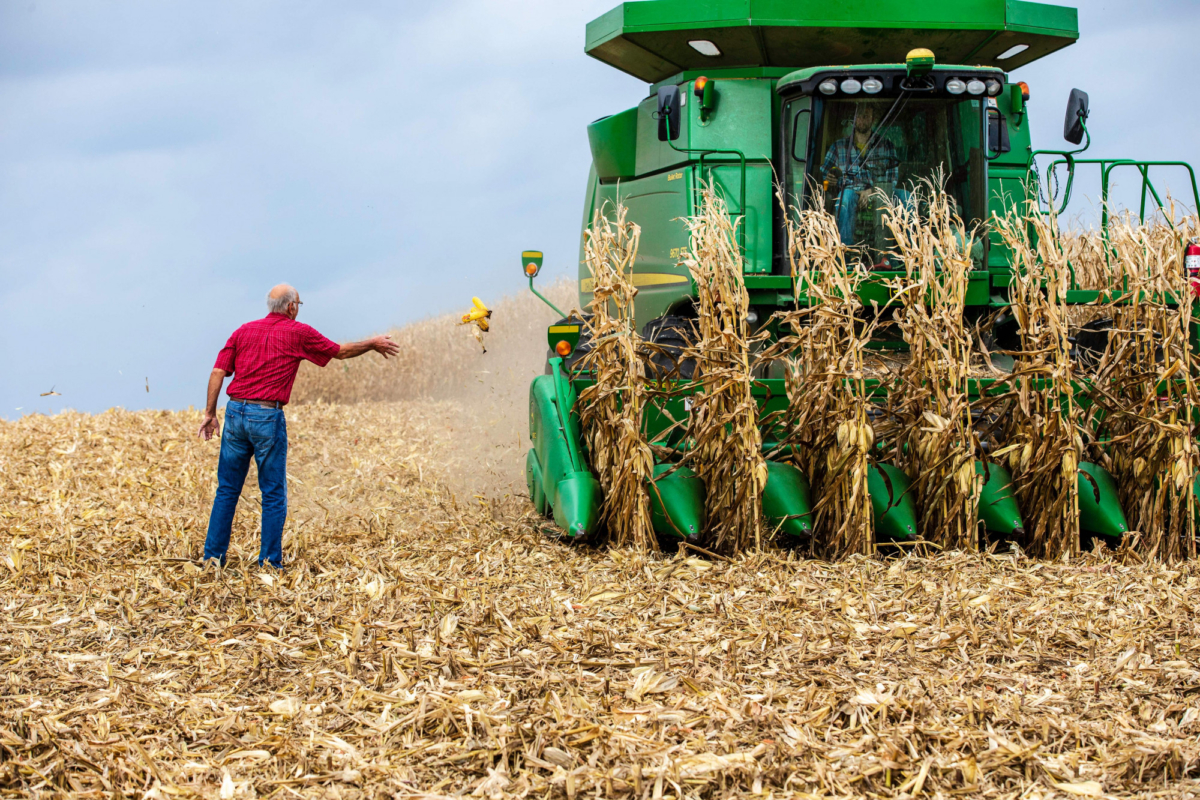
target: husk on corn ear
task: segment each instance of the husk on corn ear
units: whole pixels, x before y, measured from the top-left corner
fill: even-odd
[[[968,387],[972,339],[964,313],[976,238],[966,228],[941,180],[919,182],[908,197],[883,197],[884,223],[895,246],[890,254],[902,264],[905,275],[890,283],[897,302],[896,320],[911,353],[889,398],[889,411],[896,427],[894,462],[913,478],[922,537],[944,548],[970,551],[978,549],[977,517],[982,478],[975,471],[978,447],[972,425],[972,408]]]
[[[812,551],[819,556],[834,559],[849,555],[874,553],[875,543],[867,481],[875,433],[868,420],[863,368],[864,354],[874,327],[858,322],[861,303],[857,293],[864,274],[849,265],[852,249],[842,244],[836,220],[818,199],[805,209],[787,207],[781,192],[779,195],[786,221],[787,249],[799,310],[782,315],[781,321],[792,333],[762,355],[764,359],[782,361],[788,401],[787,411],[774,427],[781,432],[779,455],[787,453],[809,479],[814,503]]]
[[[684,261],[696,286],[699,340],[688,356],[696,359],[696,374],[700,387],[693,399],[688,428],[693,450],[688,459],[705,483],[709,540],[716,551],[733,553],[764,546],[761,498],[767,477],[756,403],[752,393],[751,343],[746,319],[749,301],[743,278],[744,261],[737,239],[737,229],[725,202],[711,185],[702,185],[696,215],[686,220],[691,242]]]
[[[1018,325],[1021,348],[1015,355],[1015,367],[1008,380],[1012,390],[1004,438],[1007,443],[996,456],[1007,456],[1015,494],[1025,520],[1024,545],[1031,555],[1050,559],[1078,553],[1080,546],[1078,474],[1083,444],[1080,434],[1081,412],[1074,394],[1074,370],[1070,355],[1066,298],[1070,274],[1055,214],[1042,214],[1034,201],[995,219],[996,230],[1012,254],[1011,309]]]
[[[603,491],[602,518],[612,544],[644,550],[659,549],[652,527],[649,484],[653,476],[654,457],[644,432],[642,418],[648,397],[641,339],[634,325],[634,301],[637,291],[632,282],[632,269],[637,256],[641,228],[626,219],[627,209],[619,204],[597,211],[585,235],[585,261],[593,278],[593,294],[587,326],[593,342],[592,350],[583,358],[582,367],[593,371],[595,383],[580,392],[581,421],[594,471]]]
[[[1130,546],[1147,556],[1173,561],[1196,556],[1193,483],[1200,465],[1195,438],[1195,365],[1187,337],[1193,317],[1189,283],[1182,257],[1192,224],[1145,224],[1125,214],[1110,225],[1107,238],[1111,279],[1107,307],[1113,322],[1106,349],[1091,385],[1098,414],[1097,457],[1116,477],[1122,505],[1132,531]]]

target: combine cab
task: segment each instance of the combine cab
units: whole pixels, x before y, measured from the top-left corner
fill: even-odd
[[[645,339],[682,355],[689,316],[694,315],[694,288],[680,259],[690,243],[683,219],[695,213],[701,182],[718,186],[738,224],[752,325],[803,302],[785,257],[785,213],[776,196],[777,186],[793,207],[822,201],[836,220],[843,243],[857,245],[869,277],[859,292],[865,304],[888,302],[888,281],[903,273],[889,258],[878,193],[902,200],[919,180],[941,178],[965,221],[978,225],[1034,192],[1038,155],[1066,170],[1066,202],[1077,166],[1098,164],[1106,192],[1113,169],[1135,167],[1143,177],[1143,193],[1160,200],[1149,173],[1163,162],[1083,161],[1075,151],[1034,151],[1030,138],[1030,87],[1010,79],[1010,71],[1073,44],[1078,38],[1076,9],[1018,0],[913,3],[891,0],[862,4],[744,0],[647,0],[622,4],[587,26],[586,53],[650,84],[648,95],[635,106],[587,126],[593,160],[583,203],[585,228],[596,210],[619,199],[642,232],[633,281],[638,288],[635,323]],[[574,405],[589,376],[575,367],[589,345],[583,321],[565,316],[549,329],[547,371],[531,385],[527,481],[534,505],[571,537],[584,537],[596,529],[600,489],[587,464]],[[686,470],[664,471],[654,496],[656,530],[663,536],[693,538],[703,533],[703,484]],[[882,462],[872,468],[869,484],[877,538],[901,540],[915,536],[917,521],[906,474]],[[1009,305],[1010,255],[993,233],[973,250],[966,314],[981,318]],[[786,464],[770,463],[763,512],[785,535],[808,536],[811,499],[804,474]],[[1092,536],[1118,537],[1127,529],[1111,476],[1094,463],[1081,465],[1081,529]],[[1003,466],[981,461],[980,526],[995,535],[1020,534],[1023,522]],[[1067,108],[1066,138],[1076,146],[1086,138],[1087,95],[1075,91]],[[754,387],[764,413],[786,404],[783,380],[765,375]],[[580,263],[579,307],[590,303],[591,276]],[[542,254],[527,251],[522,260],[532,288]],[[665,410],[676,419],[686,416],[686,397]],[[1074,291],[1068,302],[1095,301],[1097,292]],[[986,394],[989,381],[980,379],[972,391]],[[677,377],[691,378],[686,360]]]

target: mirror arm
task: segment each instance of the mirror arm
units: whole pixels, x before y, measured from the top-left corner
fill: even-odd
[[[562,317],[566,317],[569,316],[565,314],[535,288],[533,282],[533,276],[529,276],[529,287],[532,293],[548,306]]]

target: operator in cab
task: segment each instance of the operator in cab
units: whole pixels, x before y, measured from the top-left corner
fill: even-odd
[[[898,177],[900,160],[894,145],[884,134],[884,127],[879,124],[880,106],[873,103],[848,103],[850,134],[834,142],[827,151],[822,168],[826,196],[833,201],[832,213],[836,216],[841,242],[849,247],[865,243],[878,250],[884,242],[873,240],[881,238],[883,227],[879,218],[882,213],[881,198],[872,192],[879,190],[889,195],[894,193]],[[863,234],[868,234],[872,241],[863,241]]]

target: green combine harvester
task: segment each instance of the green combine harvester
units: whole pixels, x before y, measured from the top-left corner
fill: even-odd
[[[1143,218],[1148,195],[1163,206],[1149,175],[1153,167],[1186,167],[1196,187],[1191,167],[1180,162],[1080,159],[1087,146],[1088,95],[1076,89],[1069,98],[1064,135],[1075,151],[1034,151],[1030,138],[1031,88],[1010,78],[1011,71],[1073,44],[1079,37],[1075,8],[1015,0],[843,3],[802,0],[647,0],[622,4],[587,25],[586,53],[650,84],[648,96],[629,109],[595,121],[586,129],[593,157],[582,216],[585,230],[597,210],[619,199],[642,232],[634,276],[637,326],[646,340],[682,352],[696,295],[681,257],[690,244],[683,219],[695,213],[701,181],[718,186],[739,226],[752,324],[799,302],[785,251],[784,214],[775,195],[778,182],[790,203],[801,208],[818,185],[846,244],[864,244],[871,276],[860,291],[864,303],[887,304],[887,281],[904,273],[888,269],[881,214],[864,212],[850,151],[858,126],[887,132],[871,141],[875,187],[896,196],[916,181],[942,174],[964,221],[978,224],[1037,193],[1037,156],[1066,171],[1062,206],[1067,204],[1078,165],[1100,168],[1105,201],[1114,170],[1141,172]],[[585,326],[560,311],[564,318],[548,328],[547,372],[531,384],[527,482],[532,502],[571,538],[585,537],[599,526],[600,488],[588,465],[574,406],[588,374],[572,368],[590,347]],[[692,473],[663,464],[653,493],[655,530],[663,537],[699,538],[703,532],[704,484]],[[872,467],[869,483],[877,539],[905,540],[918,530],[908,475],[882,462]],[[785,534],[801,539],[810,534],[808,480],[790,464],[770,463],[763,515]],[[974,255],[966,312],[979,318],[1008,306],[1011,257],[993,233]],[[1116,539],[1127,529],[1112,476],[1096,464],[1082,464],[1080,472],[1080,528],[1085,534]],[[1010,475],[1001,465],[977,462],[984,479],[979,523],[996,537],[1022,533],[1022,514],[1010,493]],[[764,413],[787,405],[783,379],[763,378],[754,388]],[[529,250],[521,259],[531,286],[542,265],[542,253]],[[579,307],[590,302],[591,277],[580,259]],[[650,415],[650,439],[668,427],[667,417]],[[666,409],[675,420],[686,416],[686,396]],[[1099,293],[1079,290],[1067,302],[1090,303]],[[682,361],[678,378],[691,379],[689,363]]]

